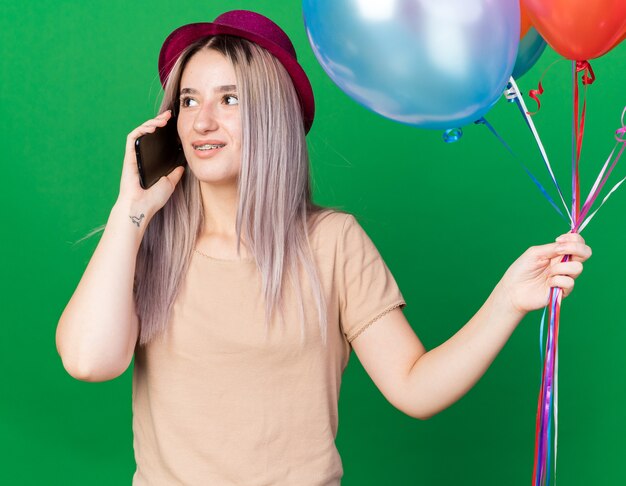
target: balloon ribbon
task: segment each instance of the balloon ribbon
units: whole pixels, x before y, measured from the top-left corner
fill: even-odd
[[[551,473],[550,462],[536,459],[542,457],[547,458],[551,456],[550,438],[554,438],[554,457],[556,465],[557,407],[558,381],[558,338],[562,292],[561,288],[551,288],[549,298],[549,322],[545,349],[545,353],[542,358],[542,377],[537,410],[535,444],[535,461],[533,475],[535,479],[533,486],[542,486],[550,483]],[[567,255],[561,260],[564,262],[569,261],[569,256]],[[554,428],[552,423],[554,418]]]
[[[556,481],[558,405],[558,337],[562,292],[561,288],[551,288],[548,302],[549,320],[545,350],[542,360],[542,377],[537,409],[533,474],[533,486],[546,486]],[[626,144],[626,106],[622,113],[622,127],[616,131],[616,144],[601,170],[582,207],[580,209],[579,185],[579,164],[583,138],[586,107],[586,88],[595,78],[588,63],[575,63],[574,113],[572,142],[572,233],[581,232],[600,208],[617,188],[625,181],[626,177],[622,179],[611,189],[597,209],[589,215],[590,210],[624,151]],[[578,74],[583,71],[582,81],[585,89],[582,111],[579,118],[578,90],[577,88]],[[543,318],[539,341],[543,343]],[[561,261],[565,262],[570,260],[570,255],[565,255]],[[552,452],[551,443],[555,446]]]
[[[596,80],[590,64],[586,61],[579,61],[572,64],[574,87],[572,135],[572,197],[571,214],[568,210],[544,149],[521,94],[512,77],[510,81],[510,87],[505,93],[507,98],[515,101],[537,143],[541,155],[564,205],[571,222],[571,232],[580,233],[618,187],[626,181],[626,177],[617,182],[594,211],[590,213],[592,207],[626,148],[626,106],[622,112],[621,127],[615,132],[616,143],[595,181],[581,209],[579,166],[585,127],[587,87]],[[533,486],[546,486],[556,481],[556,470],[558,427],[558,340],[559,331],[562,289],[554,287],[550,289],[548,306],[548,321],[544,351],[544,324],[545,310],[540,331],[540,345],[542,349],[542,376],[537,408],[533,473]],[[578,80],[582,71],[583,97],[581,107]],[[540,82],[538,90],[531,92],[531,96],[539,103],[538,99],[533,95],[540,94],[543,90]],[[571,256],[567,255],[562,258],[562,262],[570,261]]]
[[[525,121],[534,138],[545,166],[557,191],[571,225],[573,221],[567,205],[560,187],[558,183],[554,172],[550,163],[549,159],[538,132],[528,111],[521,92],[518,87],[513,77],[510,77],[509,82],[510,87],[504,92],[507,99],[514,101]]]
[[[572,61],[573,89],[573,111],[572,152],[572,214],[574,219],[578,219],[580,208],[579,164],[581,153],[585,126],[587,87],[595,81],[595,76],[590,64],[588,61]],[[579,108],[580,97],[578,83],[578,73],[583,72],[582,80],[583,89],[582,112]]]
[[[486,126],[501,144],[521,166],[534,183],[541,193],[548,201],[561,217],[565,219],[565,217],[548,192],[539,181],[526,166],[504,139],[496,130],[491,123],[483,117],[473,123]]]

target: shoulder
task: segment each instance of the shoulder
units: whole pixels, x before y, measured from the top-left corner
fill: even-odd
[[[375,254],[377,251],[372,241],[358,220],[356,216],[344,211],[332,209],[318,212],[309,219],[309,241],[313,250],[322,254],[333,254],[337,258],[342,259],[354,257],[358,259],[360,254],[364,259],[370,253]]]
[[[336,240],[342,235],[347,227],[356,223],[355,216],[344,211],[332,208],[326,208],[311,214],[308,221],[309,227],[309,235],[312,239],[321,237],[326,240],[331,239]]]

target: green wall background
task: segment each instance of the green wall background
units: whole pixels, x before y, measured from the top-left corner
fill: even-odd
[[[14,2],[0,1],[2,157],[2,336],[0,343],[3,389],[0,401],[0,483],[32,485],[129,485],[134,468],[131,422],[131,371],[110,382],[95,384],[76,381],[65,372],[55,349],[55,327],[95,248],[98,237],[74,245],[89,230],[105,222],[117,194],[126,133],[155,113],[160,89],[156,69],[158,50],[167,33],[183,23],[211,20],[222,11],[237,8],[255,9],[277,21],[292,37],[317,94],[317,118],[309,136],[316,201],[342,207],[356,215],[385,258],[408,302],[404,314],[429,349],[447,339],[472,316],[510,263],[530,245],[548,242],[568,229],[521,170],[483,126],[468,126],[460,143],[444,145],[439,132],[419,130],[384,119],[353,102],[331,82],[316,61],[307,41],[299,1],[110,1],[45,0]],[[344,485],[525,485],[531,481],[535,414],[540,372],[538,345],[539,312],[526,318],[485,376],[469,394],[452,407],[424,423],[403,415],[384,400],[354,356],[345,374],[340,403],[340,424],[337,442],[344,463]],[[560,347],[559,485],[613,485],[626,483],[626,420],[623,413],[626,400],[626,264],[624,260],[626,194],[620,189],[583,234],[595,251],[573,294],[563,305]],[[588,125],[583,155],[583,189],[588,187],[613,146],[613,136],[625,101],[626,43],[593,63],[598,80],[589,89]],[[562,61],[545,76],[542,110],[535,118],[563,187],[569,187],[571,104],[570,68]],[[528,131],[514,106],[501,100],[487,116],[544,184],[549,183]],[[526,93],[557,55],[549,50],[520,83]],[[626,172],[618,167],[614,181]]]

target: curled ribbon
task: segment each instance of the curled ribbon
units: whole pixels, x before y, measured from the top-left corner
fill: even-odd
[[[539,96],[543,94],[544,91],[542,86],[541,81],[539,81],[537,90],[531,90],[529,91],[529,95],[532,99],[536,101],[537,105],[537,110],[531,113],[532,112],[526,112],[530,115],[533,115],[537,113],[540,109],[541,104],[539,98]]]
[[[622,127],[616,130],[615,139],[616,137],[617,142],[622,142],[622,143],[626,142],[626,124],[625,120],[626,112],[626,107],[625,107],[622,113],[621,120]]]
[[[542,86],[542,81],[544,77],[551,68],[558,62],[562,61],[564,59],[559,59],[550,64],[543,73],[539,81],[538,85],[538,89],[529,91],[529,95],[537,104],[537,110],[534,112],[527,112],[528,115],[534,115],[539,111],[540,107],[540,102],[539,97],[543,94],[544,90]]]
[[[576,61],[576,72],[583,72],[582,81],[583,85],[588,85],[592,84],[595,80],[595,75],[591,66],[589,62],[585,60],[581,61]]]
[[[572,213],[576,221],[579,215],[580,205],[579,172],[579,164],[581,153],[584,134],[586,111],[586,104],[587,86],[592,84],[595,80],[595,75],[589,62],[585,60],[580,61],[575,61],[572,63],[574,102],[574,106],[572,142],[572,172],[573,176],[572,183],[572,192],[573,196],[572,205]],[[579,110],[579,98],[578,75],[581,71],[583,73],[582,80],[583,89],[582,104],[582,111]]]

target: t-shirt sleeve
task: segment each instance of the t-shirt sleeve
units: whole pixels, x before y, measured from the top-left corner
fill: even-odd
[[[398,306],[403,308],[406,303],[394,278],[374,244],[353,215],[348,215],[345,220],[338,240],[338,278],[340,322],[348,343],[353,340],[379,318]]]

